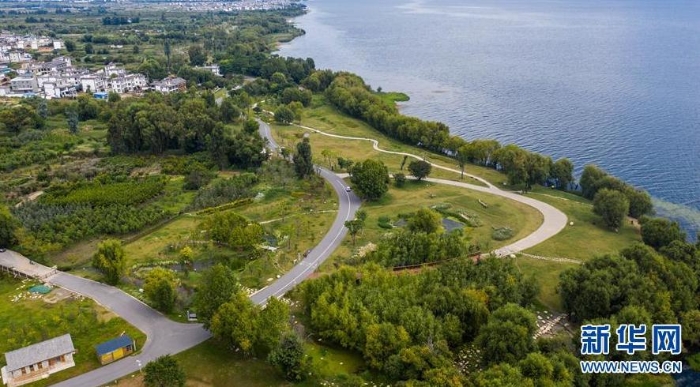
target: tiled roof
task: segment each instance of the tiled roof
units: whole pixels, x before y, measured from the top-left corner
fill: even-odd
[[[133,344],[133,340],[127,335],[124,335],[108,341],[100,344],[96,346],[96,351],[98,356],[109,353],[113,352],[117,349],[125,347],[129,345]]]
[[[8,370],[9,372],[53,358],[70,353],[74,353],[75,349],[72,342],[70,334],[66,334],[61,336],[7,353],[5,355]]]

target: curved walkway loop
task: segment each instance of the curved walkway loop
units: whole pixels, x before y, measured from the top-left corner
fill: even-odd
[[[485,184],[487,187],[456,181],[431,178],[423,179],[431,182],[459,187],[495,195],[510,199],[527,205],[539,211],[543,216],[543,222],[538,229],[526,237],[511,244],[491,252],[498,256],[504,256],[523,251],[536,245],[552,237],[562,230],[567,225],[567,217],[563,212],[548,204],[529,197],[512,192],[502,190],[480,177],[466,173],[465,174]],[[379,148],[378,140],[369,138],[345,136],[328,133],[309,127],[301,125],[294,125],[326,136],[347,140],[353,140],[370,141],[373,145],[373,149],[379,152],[407,156],[420,160],[424,159],[411,153],[390,151]],[[461,171],[430,162],[433,167],[460,174]]]

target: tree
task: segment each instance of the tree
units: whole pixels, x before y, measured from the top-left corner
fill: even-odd
[[[77,134],[79,131],[79,116],[77,110],[74,108],[68,108],[70,109],[66,109],[66,115],[67,123],[69,130],[72,134]]]
[[[118,92],[111,91],[108,95],[108,101],[110,104],[114,104],[120,101],[121,101],[121,97]]]
[[[352,167],[351,181],[354,185],[356,190],[362,198],[369,200],[376,200],[382,197],[388,190],[389,175],[387,167],[380,161],[368,159],[363,162],[356,164]]]
[[[39,115],[38,115],[33,107],[27,104],[21,104],[14,107],[0,109],[0,129],[4,126],[7,131],[14,134],[17,134],[24,130],[32,128],[39,128],[43,125],[43,121]]]
[[[554,367],[547,357],[539,353],[534,352],[528,354],[525,358],[519,362],[519,367],[523,375],[537,382],[547,383],[547,381],[551,381],[554,371]]]
[[[169,355],[165,355],[157,358],[157,359],[148,363],[144,368],[144,384],[148,387],[184,387],[186,382],[186,376],[179,364],[174,358]]]
[[[683,328],[683,340],[687,342],[691,348],[696,348],[700,347],[700,310],[692,310],[686,312],[682,314],[680,323],[681,321]]]
[[[301,142],[296,145],[297,151],[293,157],[293,161],[296,173],[299,178],[302,179],[312,175],[314,172],[314,168],[312,158],[312,153],[310,143],[308,138],[304,138]]]
[[[166,313],[170,313],[174,307],[177,297],[176,284],[177,280],[172,270],[167,269],[160,267],[156,267],[150,271],[146,277],[143,288],[145,295],[149,298],[156,309]]]
[[[337,164],[339,168],[344,169],[349,172],[351,168],[354,163],[352,160],[343,158],[344,157],[338,157],[337,160]]]
[[[595,195],[593,203],[593,211],[603,218],[604,224],[613,229],[619,228],[622,224],[629,209],[629,201],[623,193],[607,189],[600,189]]]
[[[560,189],[565,190],[574,179],[573,176],[574,165],[568,158],[563,158],[558,160],[552,165],[551,172],[551,177],[555,179],[557,188]]]
[[[287,106],[293,113],[294,117],[297,122],[300,122],[303,114],[303,107],[304,107],[302,103],[298,101],[291,101]]]
[[[582,193],[583,196],[589,199],[593,199],[598,189],[598,184],[601,179],[608,175],[606,172],[594,165],[586,165],[584,169],[579,182],[581,187]]]
[[[84,50],[87,55],[95,54],[94,53],[94,48],[92,44],[88,43],[86,45],[85,43]]]
[[[396,187],[400,188],[404,186],[406,181],[406,177],[405,174],[401,173],[396,173],[398,174],[394,174],[394,178]]]
[[[409,163],[408,169],[415,178],[419,181],[426,177],[430,174],[432,168],[431,164],[425,161],[421,160],[414,160]]]
[[[14,246],[17,242],[16,231],[20,224],[13,216],[7,207],[0,205],[0,247],[6,248]]]
[[[364,221],[356,218],[356,219],[345,221],[344,225],[348,230],[352,238],[353,246],[355,245],[356,240],[356,236],[364,227]]]
[[[551,158],[535,153],[529,153],[526,158],[525,162],[526,176],[526,189],[530,190],[534,184],[543,183],[549,175],[552,162]]]
[[[503,362],[513,363],[525,358],[534,348],[532,337],[536,330],[535,316],[530,312],[515,304],[508,304],[493,312],[486,325],[481,328],[479,335],[476,339],[477,344],[482,348],[483,360],[486,364],[494,364]]]
[[[642,217],[640,221],[641,225],[641,234],[643,242],[647,245],[657,250],[659,250],[669,245],[674,241],[686,242],[686,235],[678,223],[662,218]]]
[[[268,357],[268,361],[273,365],[279,368],[286,380],[296,382],[304,380],[310,369],[311,365],[305,353],[304,345],[301,339],[294,332],[289,332],[283,336],[280,346],[271,352]]]
[[[254,345],[256,354],[268,354],[273,350],[278,347],[284,334],[287,330],[290,314],[289,307],[287,304],[275,297],[270,297],[267,302],[264,308],[258,313],[255,324],[255,343]]]
[[[201,45],[193,45],[188,48],[188,53],[190,64],[193,66],[201,66],[205,64],[207,60],[208,55],[204,49]]]
[[[231,123],[238,119],[241,115],[241,110],[236,106],[231,98],[226,98],[222,100],[220,107],[221,116],[224,122]]]
[[[282,105],[277,108],[274,113],[275,121],[279,123],[287,124],[291,124],[295,119],[293,111],[289,107]]]
[[[166,39],[164,43],[164,54],[166,57],[166,72],[168,73],[170,72],[171,56],[171,46],[169,40]]]
[[[115,285],[119,282],[121,277],[126,273],[126,259],[124,250],[120,241],[115,239],[108,239],[98,244],[98,250],[94,255],[92,261],[92,266],[101,271],[103,274],[107,283],[111,285]]]
[[[437,232],[442,228],[442,220],[440,214],[430,209],[422,208],[417,211],[415,215],[409,219],[407,227],[411,232],[423,232],[429,234]]]
[[[244,122],[243,129],[243,131],[247,134],[251,135],[259,132],[259,126],[258,122],[253,119],[249,119]]]
[[[66,40],[65,43],[66,50],[69,52],[71,52],[75,51],[76,46],[74,41],[70,40]]]
[[[650,195],[645,191],[636,189],[630,186],[626,186],[623,191],[623,192],[629,201],[629,216],[638,219],[645,215],[653,213],[653,204]]]
[[[456,158],[458,162],[461,171],[461,175],[460,178],[463,179],[464,177],[464,171],[466,163],[470,160],[469,144],[465,144],[465,145],[460,146],[457,150]]]
[[[281,301],[273,297],[269,299],[264,309],[261,310],[259,306],[253,305],[245,292],[238,290],[229,301],[221,305],[212,318],[210,328],[214,337],[222,341],[231,348],[239,348],[246,355],[259,354],[267,354],[276,348],[286,330],[289,317],[289,307]]]

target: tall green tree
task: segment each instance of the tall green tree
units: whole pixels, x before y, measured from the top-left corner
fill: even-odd
[[[268,361],[282,372],[286,380],[293,382],[298,382],[304,380],[312,367],[306,354],[303,341],[294,332],[289,332],[283,337],[279,346],[269,354]]]
[[[184,387],[186,382],[186,375],[176,360],[169,355],[165,355],[157,358],[157,359],[148,363],[144,368],[144,384],[148,387]]]
[[[257,354],[268,354],[273,350],[278,347],[284,334],[288,328],[290,312],[287,304],[275,297],[270,297],[263,309],[259,310],[255,324],[255,328],[256,332],[255,337],[255,349]]]
[[[653,213],[653,204],[650,195],[646,191],[637,189],[630,186],[626,186],[623,191],[623,192],[629,201],[629,216],[638,219],[645,215]]]
[[[465,144],[460,146],[457,150],[456,158],[458,162],[460,168],[461,174],[460,178],[463,179],[464,177],[464,172],[466,163],[470,161],[470,157],[469,144]]]
[[[530,190],[534,184],[539,184],[543,183],[549,175],[552,163],[551,158],[535,153],[528,153],[525,163],[525,167],[527,174],[526,185],[526,189]]]
[[[382,197],[388,190],[389,176],[387,167],[380,161],[368,159],[363,162],[355,164],[352,168],[351,181],[354,185],[356,192],[363,198],[369,200],[376,200]]]
[[[586,165],[584,169],[579,182],[580,184],[583,196],[589,199],[593,199],[599,188],[599,181],[603,179],[607,174],[606,172],[594,165]]]
[[[619,228],[622,224],[629,210],[629,202],[626,196],[622,192],[606,189],[601,189],[596,194],[593,201],[593,212],[601,216],[606,226],[613,229]]]
[[[556,180],[556,185],[558,189],[567,189],[570,183],[574,180],[573,176],[574,166],[570,160],[566,158],[558,159],[552,166],[551,171],[551,177]]]
[[[686,238],[686,234],[681,228],[679,224],[670,220],[663,218],[642,217],[640,221],[641,227],[641,234],[643,242],[647,245],[657,250],[659,250],[671,244],[672,242],[677,241],[685,242]]]
[[[482,349],[482,359],[485,364],[494,364],[503,362],[514,363],[524,358],[534,349],[533,336],[537,328],[535,317],[531,312],[515,304],[508,304],[496,310],[490,317],[487,324],[482,327],[476,341]]]
[[[19,221],[16,220],[6,206],[0,205],[0,247],[6,248],[14,246],[17,242],[16,232],[20,225]]]
[[[188,49],[188,53],[190,64],[193,66],[201,66],[205,64],[207,60],[208,55],[204,48],[200,45],[191,45]]]
[[[165,313],[170,313],[174,308],[177,297],[177,279],[172,270],[167,269],[160,267],[156,267],[149,272],[145,279],[143,287],[144,293],[150,300],[153,306],[158,310]]]
[[[69,130],[72,134],[77,134],[79,131],[79,118],[77,110],[74,108],[70,108],[72,109],[66,109],[66,113],[65,111],[67,123]]]
[[[164,54],[166,57],[166,72],[168,73],[170,72],[171,58],[171,46],[170,41],[166,39],[164,43]]]
[[[431,164],[423,160],[414,160],[409,163],[408,169],[415,178],[419,181],[428,176],[431,172],[432,167]]]
[[[409,219],[407,227],[411,232],[423,232],[429,234],[439,232],[442,228],[442,218],[438,212],[426,208],[422,208],[417,211],[415,215]]]
[[[101,271],[103,274],[107,283],[111,285],[115,285],[119,282],[121,278],[126,272],[126,258],[124,250],[120,241],[115,239],[108,239],[98,244],[98,251],[93,255],[92,266]]]
[[[356,214],[356,218],[352,220],[345,221],[344,225],[347,229],[352,238],[353,246],[355,245],[356,241],[356,237],[359,232],[363,230],[365,221],[366,213],[365,214],[365,218],[358,214]],[[361,214],[359,210],[358,213]]]
[[[314,172],[314,168],[312,158],[312,153],[310,143],[308,138],[304,138],[301,142],[296,145],[296,152],[293,157],[293,161],[295,169],[297,176],[301,179],[311,176]]]
[[[241,291],[237,291],[228,302],[221,305],[211,320],[210,329],[214,337],[226,345],[231,348],[239,348],[244,354],[249,355],[254,354],[254,346],[256,339],[256,327],[258,311],[245,293]]]
[[[290,108],[285,105],[281,105],[275,110],[274,115],[276,122],[286,124],[290,124],[294,121],[295,117],[293,112]]]

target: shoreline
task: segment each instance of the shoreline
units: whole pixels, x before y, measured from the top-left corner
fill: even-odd
[[[693,240],[697,234],[700,234],[700,208],[696,208],[668,198],[654,195],[652,198],[654,205],[654,216],[664,217],[679,223],[681,227],[688,235],[689,240]],[[405,114],[406,104],[400,103],[405,101],[395,101],[395,105],[402,115],[413,117],[423,120],[432,120],[419,115]],[[302,15],[290,18],[295,28],[301,29],[297,20],[298,17],[306,16],[310,13],[317,10],[307,5],[307,9],[304,15]],[[280,51],[288,44],[292,44],[295,39],[303,35],[299,35],[289,41],[277,44],[273,53],[281,56]],[[590,163],[576,165],[575,171],[578,170],[578,174],[574,173],[575,181],[579,181],[581,176],[580,172],[586,164],[600,165],[600,162],[588,162]],[[470,141],[482,137],[468,138],[454,130],[450,127],[449,131],[450,135],[459,137],[466,141]],[[529,152],[540,153],[518,145],[519,141],[502,142],[497,139],[502,145],[506,145],[510,143],[514,144]],[[636,188],[649,192],[643,185],[633,185],[627,180],[614,175],[626,183]],[[338,69],[329,67],[330,70],[335,72],[351,70]],[[545,151],[540,154],[551,157],[549,152]],[[410,98],[408,103],[417,102]],[[406,94],[404,91],[396,91],[397,93]],[[363,75],[353,72],[364,79]],[[304,29],[304,35],[307,33]],[[492,137],[490,139],[496,139]]]

